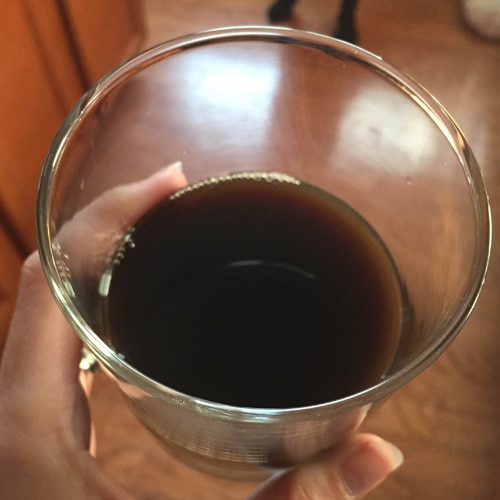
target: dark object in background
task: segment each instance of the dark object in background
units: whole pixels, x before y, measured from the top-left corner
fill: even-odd
[[[351,43],[357,44],[358,40],[357,30],[355,24],[355,14],[358,0],[342,0],[336,27],[332,34],[335,37]],[[289,18],[292,12],[294,6],[297,0],[277,0],[268,8],[268,17],[271,22],[278,22],[283,21]]]

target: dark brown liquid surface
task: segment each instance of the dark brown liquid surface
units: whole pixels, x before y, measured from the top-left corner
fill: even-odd
[[[178,391],[216,402],[246,407],[285,408],[312,405],[348,396],[380,380],[391,361],[399,338],[401,311],[399,282],[390,258],[374,233],[350,208],[322,191],[289,178],[240,175],[199,185],[185,190],[159,205],[138,223],[117,255],[116,263],[108,270],[109,290],[104,298],[104,311],[110,342],[129,363],[154,379]]]

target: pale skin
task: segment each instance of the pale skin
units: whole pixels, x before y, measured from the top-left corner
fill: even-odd
[[[0,366],[0,499],[46,499],[54,500],[81,499],[122,500],[131,498],[123,489],[105,476],[89,449],[91,438],[91,421],[86,394],[79,381],[79,366],[81,343],[64,318],[51,295],[37,254],[33,253],[26,261],[22,270],[17,304]],[[280,500],[345,499],[362,498],[402,463],[402,455],[396,447],[372,434],[353,433],[342,442],[313,460],[268,481],[251,495],[252,500]],[[106,232],[112,245],[115,235],[121,234],[141,215],[163,198],[184,185],[186,181],[180,169],[174,167],[165,169],[144,181],[121,187],[107,193],[79,214],[78,223],[64,229],[60,236],[78,244],[86,231]],[[118,206],[122,215],[116,217]],[[128,207],[125,215],[122,206]]]

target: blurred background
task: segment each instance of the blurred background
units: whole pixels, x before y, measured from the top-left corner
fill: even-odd
[[[108,70],[139,51],[173,37],[208,28],[233,25],[270,24],[266,13],[271,3],[263,0],[47,0],[18,0],[2,3],[0,21],[0,300],[0,350],[4,342],[15,299],[19,272],[24,257],[36,248],[34,217],[37,182],[46,152],[60,124],[80,96]],[[433,499],[486,500],[500,498],[500,302],[500,253],[494,237],[491,264],[484,290],[472,317],[455,342],[434,365],[389,400],[366,420],[363,430],[376,431],[402,448],[407,460],[401,469],[368,498],[373,499]],[[358,43],[408,73],[430,91],[447,108],[463,130],[484,173],[491,200],[494,231],[500,211],[500,0],[359,0],[356,15]],[[103,374],[97,376],[91,401],[98,441],[98,459],[108,474],[125,487],[135,499],[221,499],[234,500],[243,498],[255,485],[234,483],[207,477],[176,462],[154,440],[127,409],[119,393]],[[328,34],[334,32],[341,0],[298,0],[291,16],[278,24]]]

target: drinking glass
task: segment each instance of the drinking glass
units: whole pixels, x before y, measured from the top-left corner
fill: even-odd
[[[89,90],[67,117],[50,148],[41,177],[37,210],[39,246],[43,266],[55,299],[87,349],[117,383],[139,419],[176,457],[203,471],[231,478],[254,479],[269,471],[298,464],[330,446],[356,428],[370,407],[386,398],[429,366],[447,348],[466,321],[479,295],[487,267],[490,243],[490,219],[487,195],[478,166],[461,131],[436,99],[408,76],[375,55],[348,43],[310,32],[270,27],[234,27],[207,31],[178,38],[152,48],[116,68]],[[166,165],[181,160],[189,183],[240,171],[281,172],[329,192],[355,209],[382,238],[398,270],[406,303],[396,357],[384,378],[366,389],[334,401],[297,408],[246,408],[201,399],[161,384],[137,370],[113,349],[101,327],[96,300],[99,276],[109,261],[109,238],[100,231],[90,231],[80,246],[60,236],[67,226],[77,223],[79,213],[111,189],[147,178]]]

